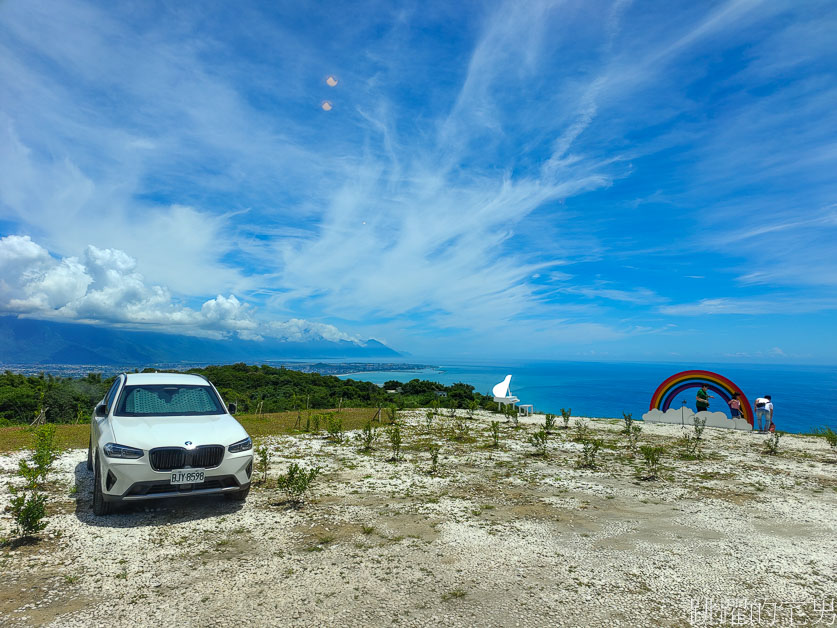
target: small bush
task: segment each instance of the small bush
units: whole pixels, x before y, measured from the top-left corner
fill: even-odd
[[[467,439],[470,434],[470,427],[464,418],[458,416],[453,419],[453,430],[451,436],[453,440],[461,441]]]
[[[492,438],[492,446],[496,448],[499,447],[500,427],[500,421],[490,421],[490,430]]]
[[[623,429],[622,433],[626,435],[631,435],[632,428],[634,421],[632,417],[632,413],[626,413],[623,411],[622,413],[625,426]]]
[[[333,414],[329,414],[327,417],[327,426],[326,428],[330,439],[339,443],[343,441],[344,433],[342,423],[342,419],[340,416]]]
[[[636,451],[637,444],[639,440],[640,434],[642,430],[642,426],[637,423],[636,421],[632,421],[630,427],[630,431],[626,433],[626,438],[628,450],[632,453]]]
[[[467,413],[469,418],[473,419],[475,413],[479,408],[479,402],[475,400],[469,402],[467,406]]]
[[[529,442],[536,450],[537,455],[546,456],[547,454],[547,449],[548,433],[543,427],[541,429],[532,434],[529,438]]]
[[[294,462],[290,466],[287,473],[280,476],[277,480],[277,488],[285,493],[289,501],[298,504],[302,503],[305,495],[311,488],[313,482],[320,473],[320,467],[316,466],[308,470],[304,469]]]
[[[686,459],[695,460],[702,458],[701,445],[701,440],[696,435],[692,434],[685,430],[684,429],[682,438],[680,442],[683,448],[682,458]]]
[[[779,453],[779,441],[782,435],[778,432],[773,432],[768,435],[765,441],[765,453],[772,455],[775,455]]]
[[[432,430],[434,416],[434,412],[430,410],[425,412],[425,424],[427,432],[433,431]]]
[[[388,420],[390,424],[394,424],[397,420],[398,416],[398,409],[396,405],[391,404],[386,408]]]
[[[647,445],[639,447],[645,461],[648,474],[645,479],[656,479],[658,475],[661,459],[664,452],[664,448],[660,446]]]
[[[547,413],[545,416],[544,424],[543,428],[545,432],[550,433],[555,429],[556,425],[556,415]]]
[[[434,475],[438,474],[439,470],[438,462],[439,460],[440,446],[434,443],[429,446],[428,449],[431,459],[431,465],[429,469],[429,473]]]
[[[367,452],[374,449],[374,445],[377,441],[379,437],[379,433],[369,420],[363,427],[357,437],[361,445],[361,451]]]
[[[584,469],[596,469],[596,455],[602,447],[602,440],[598,438],[584,438],[579,441],[581,444],[581,458],[578,463],[578,466]]]
[[[567,409],[561,408],[560,411],[562,417],[563,423],[563,429],[569,429],[569,424],[571,416],[571,409]]]
[[[17,475],[24,479],[24,485],[20,487],[8,486],[12,496],[9,509],[14,519],[16,527],[15,532],[17,536],[25,537],[33,535],[45,528],[47,523],[42,520],[46,517],[46,496],[41,492],[46,486],[46,478],[58,454],[58,449],[54,446],[55,424],[43,424],[34,429],[35,444],[31,462],[24,459],[20,461]]]
[[[16,536],[21,537],[31,536],[44,529],[47,524],[44,520],[46,516],[46,495],[33,490],[19,489],[10,486],[10,490],[13,496],[10,501],[9,509],[14,519],[16,527],[15,532]]]
[[[707,418],[703,417],[693,416],[693,426],[695,438],[700,441],[703,433],[705,429],[706,419]]]
[[[266,482],[271,457],[270,450],[266,445],[260,445],[255,448],[256,460],[255,466],[257,473],[260,473],[262,477],[260,482],[262,483]]]
[[[820,431],[821,433],[831,447],[833,451],[837,452],[837,433],[829,427],[827,427]]]
[[[397,462],[400,458],[400,454],[402,442],[401,430],[397,424],[387,430],[387,436],[393,453],[392,460]]]
[[[575,434],[573,438],[577,442],[581,442],[589,438],[590,430],[589,426],[586,420],[579,418],[576,423]]]
[[[582,445],[581,457],[578,464],[579,468],[585,468],[594,469],[597,467],[595,457],[604,442],[600,439],[593,439],[585,438],[579,441]]]
[[[515,428],[519,427],[519,412],[517,408],[513,405],[509,404],[505,404],[503,407],[503,412],[508,420],[512,420]]]

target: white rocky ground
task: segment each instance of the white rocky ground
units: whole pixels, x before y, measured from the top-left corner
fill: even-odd
[[[97,519],[90,510],[91,479],[82,449],[65,452],[56,464],[49,524],[39,543],[0,548],[0,625],[219,626],[380,626],[661,626],[706,625],[705,604],[711,600],[719,608],[737,608],[762,625],[826,625],[837,617],[821,604],[837,603],[837,458],[822,438],[785,436],[777,456],[763,453],[764,435],[706,429],[703,460],[680,460],[680,426],[644,425],[641,442],[667,446],[660,479],[644,481],[644,461],[626,452],[618,421],[588,421],[593,437],[605,439],[594,469],[577,468],[581,447],[574,439],[576,427],[552,433],[546,458],[536,456],[527,438],[536,427],[502,425],[499,449],[489,447],[488,414],[466,421],[472,437],[456,441],[453,420],[436,418],[428,433],[423,412],[403,412],[404,459],[394,463],[384,434],[372,453],[360,453],[356,443],[336,444],[314,435],[268,439],[273,453],[269,484],[294,461],[323,467],[311,499],[300,509],[291,508],[275,488],[255,487],[244,506],[218,498],[163,500],[125,507],[119,514]],[[20,454],[0,455],[0,481],[12,481]],[[438,473],[430,474],[430,441],[441,444]],[[0,537],[11,534],[12,521],[6,512],[0,518]],[[717,612],[710,624],[730,625],[734,620]],[[8,491],[0,489],[0,512],[9,503]],[[774,606],[756,606],[764,598]]]

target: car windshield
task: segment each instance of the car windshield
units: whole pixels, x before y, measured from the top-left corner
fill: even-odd
[[[114,414],[121,416],[187,416],[211,414],[223,414],[225,410],[217,396],[209,386],[197,385],[128,385],[122,390]]]

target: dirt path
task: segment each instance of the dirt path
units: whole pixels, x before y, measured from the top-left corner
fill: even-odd
[[[758,600],[782,603],[780,620],[794,607],[796,625],[826,625],[833,617],[816,605],[837,599],[837,463],[822,438],[785,436],[776,457],[762,454],[763,435],[707,429],[702,460],[680,460],[679,426],[645,425],[641,440],[667,446],[661,478],[645,482],[643,460],[627,453],[616,421],[589,421],[590,436],[603,441],[595,469],[578,468],[582,445],[574,441],[576,428],[553,432],[545,459],[527,441],[535,426],[502,427],[499,448],[489,447],[488,414],[459,421],[470,433],[458,432],[454,420],[437,418],[428,432],[423,412],[404,412],[402,420],[405,442],[402,461],[394,462],[383,432],[374,452],[361,454],[355,441],[337,445],[317,435],[269,438],[273,454],[269,483],[293,461],[323,467],[312,498],[302,509],[291,508],[274,488],[256,487],[244,506],[214,498],[147,502],[126,507],[119,514],[97,519],[90,509],[91,476],[84,467],[85,450],[69,450],[57,461],[48,527],[39,543],[0,549],[0,624],[12,626],[166,625],[433,626],[683,626],[701,622],[708,600],[751,610]],[[20,453],[0,457],[0,481],[12,480]],[[439,473],[430,474],[430,441],[440,444]],[[7,512],[0,516],[0,536],[9,535],[12,523]],[[0,511],[8,504],[8,491],[1,490]],[[764,605],[761,624],[769,625]]]

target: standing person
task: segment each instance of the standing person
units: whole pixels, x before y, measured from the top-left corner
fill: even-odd
[[[765,395],[764,397],[755,399],[755,407],[756,417],[758,421],[758,432],[765,432],[770,431],[770,428],[773,422],[773,405],[771,395]],[[762,430],[763,419],[764,421],[764,427]]]
[[[696,397],[696,404],[697,412],[708,411],[709,405],[708,398],[714,398],[714,396],[708,394],[708,384],[703,384],[698,391]]]
[[[733,419],[740,418],[740,408],[741,404],[738,392],[734,392],[732,398],[728,403],[731,413],[731,418]]]

